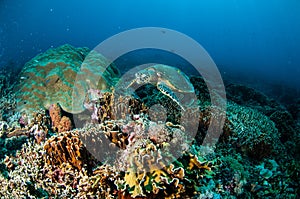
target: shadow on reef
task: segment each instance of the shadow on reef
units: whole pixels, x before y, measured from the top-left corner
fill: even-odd
[[[299,103],[287,108],[258,91],[242,85],[232,84],[226,86],[227,98],[227,107],[225,123],[216,148],[201,146],[212,119],[218,119],[218,116],[211,114],[210,96],[205,83],[201,77],[189,77],[198,98],[199,118],[189,118],[183,123],[180,119],[182,110],[172,99],[152,85],[145,85],[134,92],[134,97],[123,92],[121,96],[110,87],[118,76],[116,66],[111,65],[104,78],[99,80],[100,87],[87,88],[84,77],[78,81],[83,87],[80,99],[83,105],[73,110],[70,94],[74,87],[74,80],[85,57],[90,50],[86,48],[75,48],[69,45],[64,45],[58,48],[47,51],[34,58],[25,65],[18,78],[23,79],[13,88],[21,88],[21,92],[14,93],[11,87],[3,87],[5,95],[1,96],[1,124],[1,149],[3,153],[1,162],[0,197],[25,198],[117,198],[121,199],[172,198],[188,199],[195,198],[299,198],[300,151],[299,124]],[[96,66],[101,67],[107,63],[104,57],[94,52],[85,64],[85,74],[93,75]],[[197,125],[198,129],[195,139],[191,138],[187,127]],[[192,109],[186,107],[187,117],[193,116]],[[15,152],[11,153],[12,148]]]

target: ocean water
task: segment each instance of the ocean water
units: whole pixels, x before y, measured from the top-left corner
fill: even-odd
[[[300,44],[300,0],[112,0],[108,1],[100,0],[42,0],[0,0],[0,186],[0,196],[4,198],[41,198],[66,197],[82,198],[86,193],[102,199],[108,196],[118,199],[176,198],[300,198]],[[179,99],[172,91],[175,81],[172,77],[153,85],[145,84],[135,91],[134,96],[150,107],[147,111],[135,100],[130,114],[118,121],[110,111],[111,95],[94,89],[85,90],[90,100],[84,104],[85,110],[80,113],[74,111],[67,105],[71,95],[68,90],[67,73],[60,71],[64,65],[51,60],[47,63],[42,59],[30,60],[36,56],[66,44],[93,49],[102,42],[122,32],[146,27],[161,29],[161,35],[167,35],[165,30],[173,30],[183,34],[197,42],[204,48],[216,65],[226,89],[227,101],[222,98],[217,104],[226,103],[227,109],[219,112],[209,105],[214,103],[213,95],[216,99],[223,94],[217,91],[222,85],[212,92],[187,60],[174,54],[172,50],[148,49],[137,50],[121,56],[114,62],[122,75],[135,66],[150,63],[159,63],[177,67],[189,76],[198,100],[182,106]],[[175,155],[185,150],[172,166],[166,165],[157,174],[151,170],[139,175],[128,168],[128,154],[141,155],[143,161],[152,155],[151,150],[160,150],[169,144],[166,140],[172,142],[170,151]],[[103,141],[107,138],[112,143],[100,149],[101,161],[96,161],[88,147],[82,145],[78,138],[84,139],[90,133]],[[63,50],[76,54],[73,58],[76,63],[78,57],[85,57],[85,51],[64,45]],[[36,71],[33,66],[39,66],[40,61],[42,66],[57,66],[56,74],[43,74],[43,67]],[[216,133],[219,137],[213,149],[200,145]],[[115,160],[115,148],[110,151],[112,145],[122,148],[116,167],[111,167],[107,162]],[[163,77],[163,67],[142,71]],[[30,118],[25,112],[31,110],[44,109]],[[179,113],[184,110],[201,114],[193,117]],[[138,79],[127,84],[142,82],[144,77],[135,74]],[[183,81],[179,84],[187,90],[192,85]],[[188,127],[197,123],[193,137]],[[212,119],[221,125],[212,126],[208,121]],[[199,109],[190,105],[195,102],[199,102]],[[29,68],[22,67],[31,60]],[[35,71],[31,77],[27,76],[31,70]],[[165,128],[175,134],[166,134]],[[191,143],[187,136],[195,138]],[[186,149],[186,143],[191,144],[190,148]],[[148,163],[147,168],[156,167]],[[177,68],[173,74],[180,74]],[[61,61],[71,61],[65,57]],[[77,118],[81,123],[76,125]],[[22,69],[26,72],[18,74]],[[116,97],[115,102],[121,104]]]
[[[300,4],[298,0],[281,1],[283,0],[265,1],[247,0],[243,1],[233,0],[226,1],[218,0],[207,1],[199,0],[182,1],[178,0],[152,1],[139,1],[135,0],[125,1],[65,1],[40,1],[2,0],[0,4],[0,53],[2,66],[11,61],[18,65],[22,65],[37,54],[49,48],[68,43],[75,46],[86,46],[92,49],[102,41],[117,33],[130,29],[142,27],[160,27],[172,29],[179,31],[191,37],[201,44],[211,56],[223,74],[231,77],[254,80],[261,84],[267,83],[285,84],[297,88],[299,87],[300,59],[299,55],[300,49],[300,16],[299,12]]]

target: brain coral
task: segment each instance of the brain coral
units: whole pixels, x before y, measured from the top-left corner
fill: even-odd
[[[111,81],[113,77],[117,77],[119,74],[118,70],[111,64],[105,72],[103,69],[109,62],[100,54],[87,48],[78,48],[68,45],[64,45],[57,48],[50,49],[45,52],[38,55],[26,63],[20,74],[20,82],[17,88],[18,107],[19,111],[25,111],[29,113],[40,108],[47,109],[53,104],[58,103],[64,111],[71,113],[78,113],[84,111],[83,101],[88,89],[92,88],[97,89],[108,89],[112,86],[113,82]],[[81,86],[80,93],[76,93],[76,103],[74,104],[72,100],[75,81],[76,79],[76,84]],[[95,78],[97,78],[98,82],[95,82]],[[94,79],[89,78],[90,75]],[[84,61],[84,66],[82,65]]]

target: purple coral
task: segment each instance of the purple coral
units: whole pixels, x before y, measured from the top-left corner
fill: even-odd
[[[23,128],[28,125],[28,119],[26,114],[22,114],[18,121],[20,126]]]
[[[30,136],[34,137],[35,140],[38,144],[44,141],[47,135],[47,131],[43,130],[45,129],[40,128],[38,124],[36,124],[28,131],[30,132]]]
[[[93,112],[91,116],[91,119],[94,121],[98,121],[99,119],[98,112],[100,107],[95,103],[95,105],[94,103],[92,108]]]
[[[101,90],[95,89],[89,89],[87,93],[87,94],[86,98],[84,102],[84,106],[87,110],[92,111],[91,119],[94,121],[98,121],[99,119],[99,115],[98,117],[99,110],[101,107],[98,103],[100,98],[104,97],[103,96]]]

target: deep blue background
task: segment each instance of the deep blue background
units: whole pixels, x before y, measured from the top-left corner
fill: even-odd
[[[200,43],[208,52],[215,61],[224,77],[233,77],[251,81],[258,84],[271,83],[279,85],[289,85],[299,89],[300,81],[300,0],[148,0],[109,0],[105,1],[99,0],[90,1],[66,0],[0,0],[0,65],[4,66],[11,60],[18,65],[22,65],[37,54],[51,47],[55,47],[67,43],[80,47],[85,46],[93,48],[107,38],[119,32],[133,28],[149,26],[163,27],[173,29],[188,35]]]

